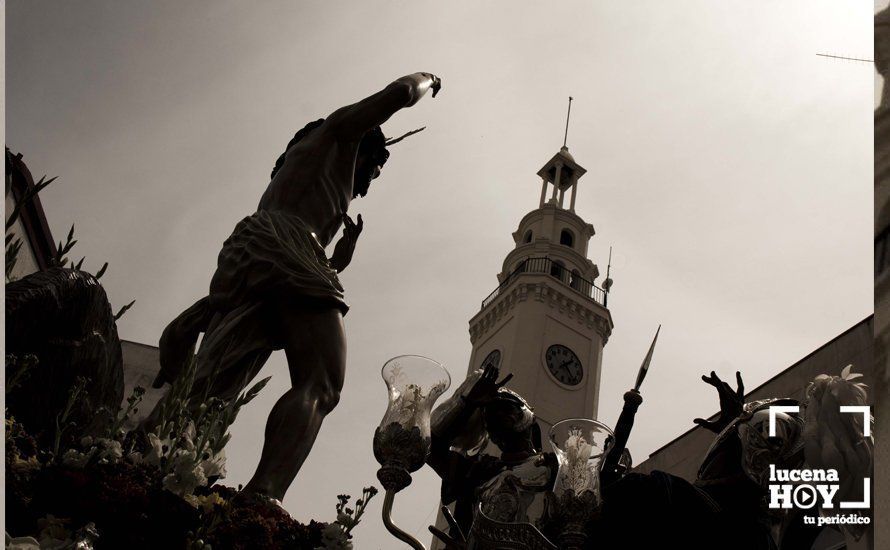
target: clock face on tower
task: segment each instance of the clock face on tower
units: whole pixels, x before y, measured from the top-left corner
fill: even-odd
[[[548,369],[553,376],[560,382],[567,385],[572,386],[579,384],[583,377],[583,367],[579,359],[575,353],[566,346],[557,344],[549,347],[546,352],[545,357],[545,362]]]
[[[501,354],[499,350],[495,350],[488,354],[479,367],[484,370],[487,366],[491,365],[498,369],[501,359]]]

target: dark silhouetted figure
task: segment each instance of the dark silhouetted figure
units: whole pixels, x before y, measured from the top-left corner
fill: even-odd
[[[274,349],[285,349],[292,386],[277,402],[268,419],[261,459],[254,475],[244,489],[281,500],[310,451],[325,416],[337,405],[345,374],[346,342],[342,317],[348,310],[337,274],[349,265],[363,223],[360,215],[355,223],[346,213],[352,199],[365,195],[387,159],[386,141],[379,126],[400,109],[414,105],[431,88],[435,97],[441,85],[440,79],[428,73],[416,73],[398,79],[366,99],[334,111],[327,118],[310,123],[294,136],[272,171],[271,182],[261,198],[257,211],[239,222],[221,250],[208,294],[173,320],[164,331],[159,344],[161,369],[154,387],[171,382],[192,358],[199,333],[205,333],[196,357],[196,378],[192,395],[207,395],[228,400],[236,397],[257,374]],[[346,225],[329,261],[324,252],[342,224]],[[157,410],[142,425],[150,431]]]

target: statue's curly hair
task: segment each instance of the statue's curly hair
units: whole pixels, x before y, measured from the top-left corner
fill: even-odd
[[[389,152],[385,149],[386,139],[379,125],[366,132],[359,146],[359,155],[368,154],[375,155],[378,164],[382,166],[389,157]],[[298,131],[288,143],[284,151],[277,159],[270,175],[270,180],[274,178],[284,162],[287,151],[295,144],[301,140],[313,130],[319,127],[324,123],[325,119],[322,118],[311,122],[305,125],[302,129]]]
[[[359,146],[358,155],[372,155],[377,163],[381,166],[386,162],[389,156],[389,152],[386,148],[386,139],[380,126],[376,126],[365,133]]]

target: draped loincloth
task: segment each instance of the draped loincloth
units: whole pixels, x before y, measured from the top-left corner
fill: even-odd
[[[299,217],[279,211],[261,210],[240,221],[224,244],[218,258],[218,266],[210,285],[210,305],[219,312],[259,299],[302,299],[339,308],[344,314],[349,310],[343,299],[343,290],[335,270],[331,267],[324,250],[309,227]]]
[[[226,399],[234,399],[256,375],[273,351],[282,347],[269,327],[270,304],[286,303],[316,308],[335,308],[346,314],[348,307],[343,298],[343,289],[320,244],[306,223],[299,217],[278,211],[261,210],[239,222],[219,253],[217,269],[211,280],[209,295],[197,302],[169,324],[161,338],[161,372],[155,384],[172,381],[190,359],[198,334],[205,332],[198,352],[193,395],[205,394]]]

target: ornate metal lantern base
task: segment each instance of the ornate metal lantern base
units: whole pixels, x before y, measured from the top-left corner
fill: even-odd
[[[386,490],[397,492],[408,486],[411,482],[410,472],[415,471],[423,465],[430,445],[430,438],[423,436],[417,427],[407,429],[397,422],[392,422],[385,426],[377,428],[374,435],[373,448],[375,457],[382,466],[377,473],[378,478]]]
[[[392,466],[386,466],[377,470],[377,477],[386,491],[398,492],[410,485],[412,480],[411,475],[403,468]]]
[[[558,547],[551,542],[535,527],[528,523],[507,523],[495,521],[484,514],[480,507],[476,512],[471,531],[469,548],[473,550],[557,550]]]
[[[558,497],[556,504],[556,514],[559,524],[559,547],[568,550],[582,549],[587,539],[587,526],[595,518],[599,511],[596,495],[591,491],[587,491],[579,495],[567,492]]]

